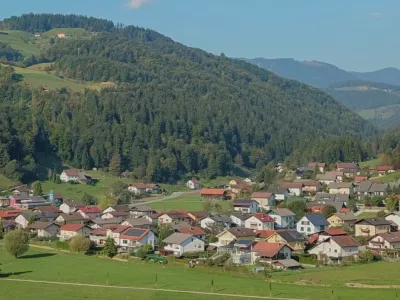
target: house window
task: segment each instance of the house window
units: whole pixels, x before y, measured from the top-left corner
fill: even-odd
[[[309,226],[307,229],[307,232],[310,232],[311,230],[311,228]]]
[[[304,227],[300,227],[300,231],[304,231]]]
[[[337,249],[335,249],[334,252],[337,253]]]
[[[122,240],[123,245],[124,244],[127,244],[129,242],[126,240]]]

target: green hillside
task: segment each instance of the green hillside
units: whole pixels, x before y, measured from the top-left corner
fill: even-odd
[[[19,50],[24,56],[37,55],[41,52],[40,51],[36,43],[34,36],[31,34],[26,32],[15,30],[0,30],[0,42],[8,44],[13,48]]]

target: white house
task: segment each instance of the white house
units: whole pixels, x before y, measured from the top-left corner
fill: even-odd
[[[56,237],[59,232],[59,226],[51,222],[45,222],[37,221],[27,226],[27,229],[32,232],[36,232],[38,237],[45,237],[43,238]]]
[[[37,220],[39,219],[41,214],[36,212],[26,211],[20,214],[15,218],[15,222],[19,228],[27,228],[31,219],[35,218],[35,220]]]
[[[84,204],[79,202],[73,201],[71,201],[65,200],[60,206],[59,208],[62,212],[66,214],[70,214],[78,211],[80,208],[85,206]]]
[[[205,242],[202,240],[191,234],[179,233],[176,232],[171,235],[162,241],[165,243],[164,250],[172,253],[178,257],[184,256],[185,253],[196,252],[204,252],[205,246]]]
[[[359,244],[353,237],[346,235],[342,236],[332,236],[320,242],[315,246],[309,250],[310,255],[311,254],[317,255],[319,260],[326,258],[331,259],[340,259],[358,254],[359,250]]]
[[[132,248],[136,249],[142,245],[147,245],[145,244],[151,245],[153,249],[154,249],[157,244],[157,237],[153,231],[149,229],[137,228],[130,228],[122,232],[119,238],[119,246],[123,248]]]
[[[60,176],[60,180],[65,183],[71,182],[78,183],[83,183],[85,184],[91,182],[92,178],[85,173],[84,171],[76,169],[69,169],[63,171]]]
[[[58,236],[62,242],[63,241],[69,240],[73,237],[79,235],[89,238],[91,229],[87,226],[80,224],[68,224],[60,227],[60,232]]]
[[[293,212],[286,208],[278,208],[268,211],[268,215],[272,217],[275,221],[275,227],[280,229],[287,228],[294,228],[295,224],[295,218],[294,220],[295,215]]]
[[[280,187],[276,188],[272,188],[267,191],[272,194],[273,194],[275,198],[275,202],[281,202],[285,201],[290,194],[288,189],[283,187]],[[254,192],[253,194],[255,194]]]
[[[400,249],[400,231],[395,232],[381,233],[380,233],[370,239],[369,242],[368,247],[372,249],[377,250],[382,249],[383,251],[386,250],[395,250]]]
[[[187,220],[191,220],[191,218],[186,214],[182,212],[172,211],[163,214],[159,216],[158,221],[159,224],[169,224],[174,222],[177,221],[179,222]]]
[[[250,229],[257,230],[274,230],[274,224],[275,222],[273,218],[267,214],[261,213],[257,213],[247,218],[244,223],[245,227]]]
[[[187,187],[193,190],[200,189],[200,183],[197,179],[193,178],[191,180],[187,181],[186,186]]]
[[[201,227],[205,229],[210,229],[213,227],[219,227],[222,229],[230,228],[232,223],[231,219],[228,216],[216,214],[211,214],[211,215],[205,218],[201,219],[200,224]]]
[[[290,195],[295,196],[300,196],[302,192],[303,188],[304,185],[300,182],[281,182],[280,187],[281,187],[285,188],[289,190]]]
[[[253,192],[250,197],[252,201],[253,200],[257,201],[260,208],[263,208],[268,210],[272,208],[275,204],[275,198],[274,194],[267,192]]]
[[[254,213],[258,212],[259,208],[259,204],[257,201],[253,200],[237,200],[233,202],[233,207],[235,211],[238,211],[244,213]]]
[[[230,218],[233,224],[234,224],[238,227],[243,227],[245,226],[245,222],[247,218],[248,218],[253,215],[251,214],[244,214],[239,212],[235,212],[230,215]]]
[[[392,213],[388,214],[385,218],[387,221],[391,221],[396,224],[400,229],[400,215],[395,213]]]
[[[329,224],[329,223],[326,219],[322,214],[306,214],[296,223],[296,227],[297,231],[305,235],[310,235],[324,230],[328,228]]]
[[[136,184],[133,184],[129,185],[128,190],[133,193],[137,195],[141,195],[146,193],[146,184],[140,183]]]
[[[122,232],[126,231],[127,229],[132,228],[131,226],[117,225],[115,226],[109,226],[105,227],[106,231],[106,234],[107,238],[110,237],[114,240],[115,245],[119,246],[120,244],[120,239]]]

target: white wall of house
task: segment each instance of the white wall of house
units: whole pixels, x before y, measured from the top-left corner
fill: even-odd
[[[239,227],[245,226],[244,225],[245,221],[241,219],[234,215],[231,215],[230,218],[232,222],[233,223],[237,225]]]
[[[103,214],[111,213],[109,212],[113,212],[116,210],[114,208],[110,207],[107,208],[102,211]]]
[[[247,228],[255,230],[273,230],[274,228],[274,222],[263,222],[255,217],[256,216],[253,216],[244,221],[246,222],[243,223],[245,224],[245,228]]]
[[[59,209],[64,213],[69,214],[75,212],[76,208],[75,207],[71,207],[65,203],[64,203],[60,205]]]
[[[385,217],[385,219],[389,221],[393,221],[395,223],[400,227],[400,216],[395,214],[391,214]]]
[[[166,214],[162,214],[164,215],[161,215],[158,219],[159,224],[168,224],[173,222],[173,219]]]
[[[129,186],[128,189],[131,192],[137,195],[141,195],[146,193],[146,189],[144,188],[137,188],[133,186]]]
[[[19,227],[26,229],[29,224],[29,220],[27,220],[21,215],[20,215],[16,217],[14,221],[15,221],[15,223],[19,224]]]
[[[192,180],[189,180],[186,184],[187,187],[193,190],[195,189],[199,189],[200,187],[200,185],[199,184],[195,184]]]
[[[209,228],[210,229],[213,225],[214,227],[215,221],[210,218],[211,217],[207,217],[205,218],[200,221],[200,226],[205,229],[205,228]]]
[[[290,194],[294,196],[300,196],[302,191],[302,189],[300,188],[288,188]]]
[[[294,220],[294,216],[282,216],[275,214],[271,212],[272,213],[269,213],[270,216],[275,219],[275,223],[277,226],[275,227],[284,228],[293,228],[295,225]]]
[[[343,248],[334,241],[332,239],[328,239],[330,240],[321,243],[309,251],[310,254],[319,255],[321,254],[326,255],[329,257],[338,258],[346,257],[356,255],[359,251],[359,250],[358,246],[350,247],[343,247]]]
[[[86,213],[80,210],[77,211],[86,219],[94,219],[99,218],[101,217],[101,213],[95,213],[89,212],[91,213]]]
[[[53,224],[43,229],[39,229],[37,232],[37,236],[40,237],[56,237],[59,232],[59,228],[57,225]]]
[[[313,234],[320,231],[324,230],[328,228],[328,226],[319,226],[317,227],[312,224],[312,223],[308,221],[308,220],[305,215],[304,217],[299,220],[296,224],[296,227],[297,231],[303,234],[308,235]]]
[[[292,250],[287,246],[284,246],[280,251],[279,249],[278,255],[281,254],[282,254],[285,259],[291,259],[292,254]],[[251,252],[251,253],[253,257],[253,261],[260,259],[260,255],[256,252]]]
[[[203,252],[205,248],[205,242],[201,240],[194,236],[190,237],[192,238],[189,238],[180,244],[169,244],[165,245],[164,249],[168,251],[172,251],[177,255],[184,255],[185,253],[196,252]]]
[[[376,236],[370,240],[368,246],[372,248],[389,249],[400,249],[400,242],[394,242],[390,243],[386,240],[379,236]]]

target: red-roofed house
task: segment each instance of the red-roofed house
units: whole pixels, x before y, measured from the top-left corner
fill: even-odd
[[[364,176],[358,175],[360,176],[357,176],[354,178],[355,182],[360,182],[368,180],[368,176]]]
[[[264,209],[269,210],[275,205],[275,197],[272,193],[266,192],[253,192],[250,197],[251,199],[256,201],[259,203],[259,207]]]
[[[80,224],[68,224],[60,227],[60,234],[57,236],[63,241],[69,240],[73,237],[77,235],[80,235],[85,237],[89,237],[91,229],[88,226]]]
[[[395,172],[395,168],[394,166],[384,165],[379,165],[381,166],[377,166],[376,169],[380,176],[382,176],[386,174],[387,173],[391,173]]]
[[[109,237],[113,238],[114,242],[116,245],[120,245],[120,239],[121,233],[130,228],[132,228],[132,226],[124,225],[108,225],[110,226],[105,226],[104,229],[106,229],[107,233],[107,237]]]
[[[309,250],[310,255],[311,254],[317,255],[318,260],[325,260],[329,261],[334,260],[341,260],[342,258],[357,255],[359,251],[359,244],[353,237],[346,235],[334,235],[336,236],[331,236],[316,244],[313,248]]]
[[[200,188],[200,181],[196,180],[198,179],[193,178],[186,183],[186,187],[191,188],[189,189],[195,190]]]
[[[270,260],[285,259],[289,259],[291,258],[293,249],[291,247],[284,243],[270,243],[262,241],[256,244],[252,249],[253,261],[258,260]]]
[[[276,233],[276,230],[256,230],[257,239],[261,240],[269,238],[271,236]]]
[[[21,214],[22,210],[0,210],[0,220],[14,220],[15,218]]]
[[[131,248],[135,249],[143,245],[151,245],[153,249],[157,243],[157,237],[152,230],[148,229],[138,228],[129,228],[122,232],[119,238],[119,246],[127,250]]]
[[[222,189],[201,189],[200,194],[204,201],[205,200],[226,200],[226,191]]]
[[[206,236],[206,232],[200,227],[181,227],[174,230],[177,232],[188,234],[191,234],[202,240],[205,240]]]
[[[257,213],[245,219],[245,228],[247,228],[255,230],[274,230],[274,225],[275,221],[272,217],[267,214],[261,213]]]
[[[95,206],[84,206],[86,207],[82,207],[77,211],[86,219],[93,219],[100,218],[102,212],[99,207]]]

